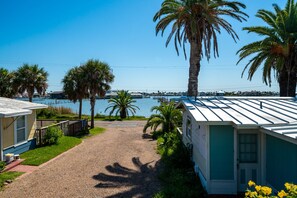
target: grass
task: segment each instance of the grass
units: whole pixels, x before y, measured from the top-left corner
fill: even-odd
[[[107,129],[99,127],[95,127],[95,128],[89,130],[89,135],[94,136],[102,133]]]
[[[104,132],[105,132],[106,129],[104,128],[98,127],[96,127],[92,129],[87,130],[89,131],[83,132],[76,137],[82,139],[88,138],[92,136],[98,135]]]
[[[5,173],[0,173],[0,190],[2,190],[4,186],[4,182],[8,180],[13,180],[19,176],[23,174],[23,172],[3,172]]]
[[[24,165],[32,165],[36,166],[40,165],[44,163],[75,146],[81,143],[83,141],[79,138],[66,136],[62,136],[59,140],[58,144],[54,145],[47,146],[41,147],[28,151],[20,155],[20,157],[26,160],[21,163]]]
[[[45,146],[34,149],[21,154],[21,158],[25,159],[26,160],[21,163],[24,165],[31,165],[38,166],[46,162],[64,152],[68,150],[81,143],[83,139],[103,133],[105,130],[105,128],[97,127],[94,128],[89,130],[88,133],[83,133],[77,137],[74,137],[64,136],[60,138],[58,144],[54,145]]]

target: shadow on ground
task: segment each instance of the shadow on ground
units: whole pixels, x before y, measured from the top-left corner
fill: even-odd
[[[152,197],[160,189],[160,185],[157,176],[159,170],[160,164],[159,160],[154,168],[151,164],[155,161],[153,161],[144,164],[140,161],[138,157],[133,157],[132,162],[138,170],[133,170],[122,166],[117,162],[112,165],[109,165],[105,167],[109,174],[101,173],[93,176],[93,179],[98,180],[99,183],[94,187],[99,188],[114,188],[125,187],[130,188],[129,190],[114,194],[115,195],[108,196],[108,198],[131,197]]]

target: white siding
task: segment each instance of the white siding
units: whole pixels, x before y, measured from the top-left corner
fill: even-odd
[[[193,125],[192,139],[193,149],[193,160],[195,163],[199,168],[205,178],[206,178],[206,158],[207,154],[206,139],[206,134],[208,127],[205,125],[200,125],[196,122],[194,122]]]

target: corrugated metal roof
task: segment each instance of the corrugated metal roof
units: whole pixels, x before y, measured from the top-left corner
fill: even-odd
[[[251,125],[260,126],[264,125],[279,124],[286,124],[294,122],[297,122],[297,102],[295,98],[291,97],[199,97],[195,100],[187,99],[182,101],[184,105],[191,113],[196,121],[203,122],[209,122],[209,124],[221,122],[230,122],[238,126]]]
[[[49,106],[45,105],[36,103],[34,103],[23,101],[12,99],[0,97],[0,117],[13,117],[23,115],[30,114],[33,112],[30,110],[46,108]]]
[[[273,125],[263,126],[261,127],[262,131],[271,135],[273,135],[279,137],[285,137],[294,139],[294,142],[291,142],[297,144],[297,121],[296,123],[284,124]]]

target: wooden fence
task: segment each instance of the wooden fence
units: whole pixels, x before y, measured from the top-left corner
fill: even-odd
[[[44,140],[44,136],[48,128],[53,127],[58,127],[62,130],[64,135],[67,136],[76,136],[82,131],[87,129],[88,127],[88,121],[86,120],[81,120],[73,121],[65,120],[67,121],[62,121],[58,123],[49,125],[50,126],[46,126],[36,129],[35,133],[36,143],[37,145],[41,145],[44,143],[43,138]],[[38,122],[40,122],[39,120]]]

